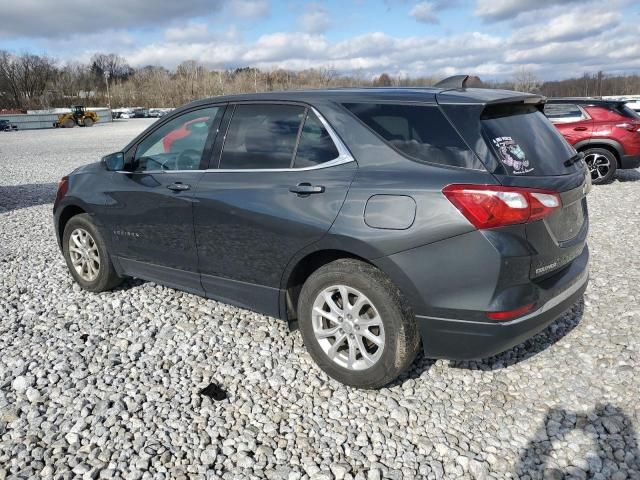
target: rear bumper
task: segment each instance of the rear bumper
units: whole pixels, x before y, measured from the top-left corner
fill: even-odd
[[[622,170],[623,169],[631,169],[640,167],[640,155],[626,155],[621,158],[620,162]]]
[[[542,297],[546,299],[543,304],[530,314],[514,320],[505,322],[485,322],[415,316],[421,333],[425,355],[430,358],[444,358],[456,360],[467,360],[487,358],[516,346],[541,331],[573,306],[582,296],[588,284],[588,251],[585,246],[585,252],[556,278],[549,284],[541,285]]]

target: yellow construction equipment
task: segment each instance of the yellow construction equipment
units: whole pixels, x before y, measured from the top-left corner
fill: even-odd
[[[95,112],[86,110],[84,106],[71,106],[71,113],[66,113],[58,116],[58,121],[54,123],[54,127],[72,128],[77,125],[80,126],[90,127],[97,123],[99,118]]]

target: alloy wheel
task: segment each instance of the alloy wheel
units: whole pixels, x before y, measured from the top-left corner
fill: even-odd
[[[608,174],[611,167],[610,161],[605,155],[598,153],[591,153],[586,155],[584,159],[588,167],[591,174],[592,180],[596,181],[604,178]]]
[[[345,285],[335,285],[324,289],[317,296],[313,305],[312,320],[314,334],[318,343],[328,358],[340,366],[352,370],[365,370],[376,364],[381,357],[385,346],[385,335],[383,323],[378,311],[369,298],[356,289]]]
[[[88,231],[82,228],[75,228],[72,232],[69,238],[69,253],[72,264],[75,270],[82,279],[88,282],[92,282],[97,278],[100,268],[100,254],[96,243],[94,239]]]

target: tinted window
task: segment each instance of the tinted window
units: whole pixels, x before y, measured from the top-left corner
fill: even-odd
[[[623,104],[616,106],[615,111],[624,117],[629,118],[636,120],[640,120],[640,115],[638,115],[637,111],[634,110],[627,105]]]
[[[161,170],[190,170],[199,169],[201,159],[212,124],[220,109],[219,107],[212,107],[185,113],[171,120],[152,133],[139,144],[136,150],[134,167],[136,171]]]
[[[466,167],[475,163],[474,155],[467,147],[437,106],[400,105],[386,104],[345,104],[344,106],[352,112],[363,122],[391,145],[412,158],[423,161],[453,166]]]
[[[235,109],[227,133],[220,161],[220,169],[259,169],[290,168],[291,166],[298,133],[305,111],[303,107],[287,105],[238,105]]]
[[[537,176],[546,175],[561,175],[570,173],[581,167],[579,161],[568,167],[563,163],[575,154],[575,150],[567,143],[559,132],[534,105],[503,105],[487,108],[481,118],[484,133],[487,141],[506,170],[508,174]]]
[[[296,155],[294,166],[298,168],[317,165],[334,159],[338,157],[339,153],[328,132],[321,122],[313,112],[309,110],[301,133]]]
[[[576,104],[546,104],[544,107],[544,114],[554,122],[566,122],[579,121],[584,119],[583,113]]]

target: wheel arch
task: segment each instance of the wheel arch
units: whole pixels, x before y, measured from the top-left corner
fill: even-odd
[[[313,251],[300,258],[289,267],[283,276],[282,293],[280,302],[281,316],[283,319],[291,323],[297,319],[297,306],[300,293],[303,285],[310,275],[319,268],[335,260],[349,258],[358,260],[371,265],[375,265],[364,257],[351,251],[333,248],[326,248]]]
[[[582,141],[577,143],[574,147],[577,151],[584,151],[591,148],[601,148],[610,151],[615,157],[617,162],[617,166],[620,167],[621,165],[621,159],[624,155],[624,149],[622,145],[615,140],[611,139],[604,139],[596,138]]]
[[[76,204],[71,204],[64,206],[59,215],[56,227],[56,231],[58,239],[59,245],[62,245],[62,240],[64,232],[66,225],[70,219],[77,215],[87,213],[87,210]]]

